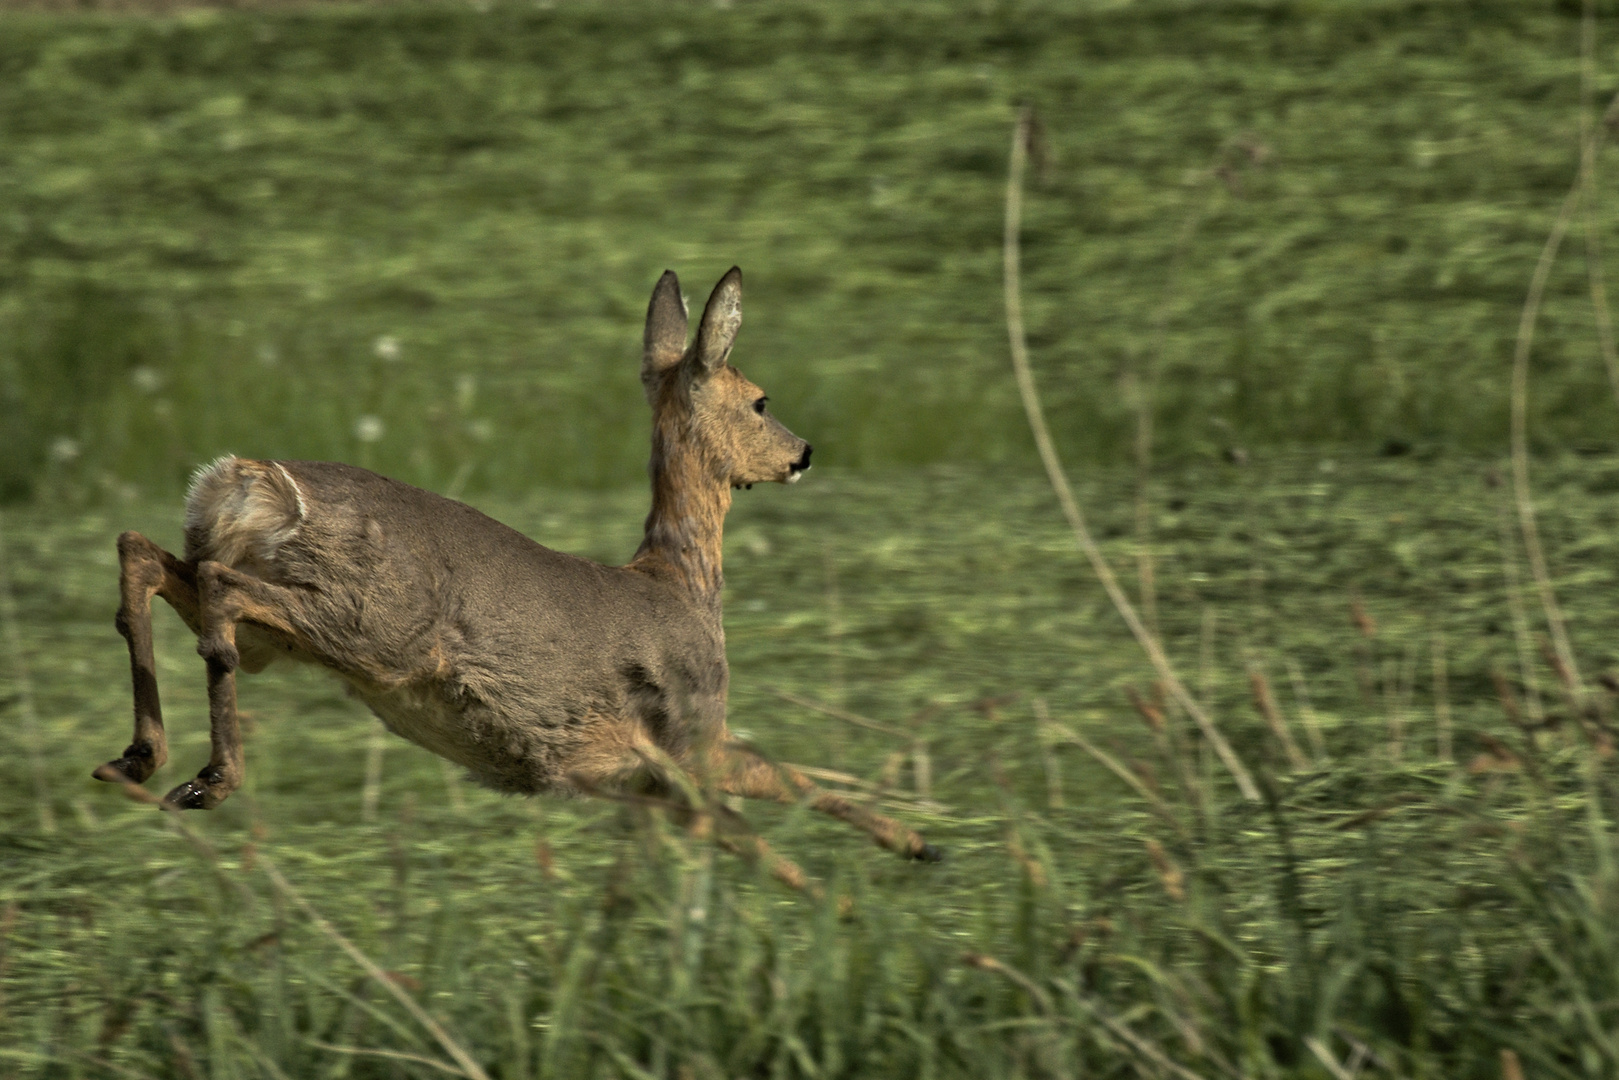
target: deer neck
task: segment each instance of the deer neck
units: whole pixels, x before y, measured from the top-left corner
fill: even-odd
[[[651,464],[652,506],[645,525],[645,535],[632,565],[651,572],[669,575],[690,591],[695,598],[718,611],[722,587],[723,523],[732,501],[730,486],[720,477],[720,471],[690,436],[692,418],[689,411],[681,410],[660,416],[654,427]]]

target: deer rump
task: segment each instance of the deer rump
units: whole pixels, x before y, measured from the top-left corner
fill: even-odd
[[[692,617],[653,578],[551,550],[464,504],[356,467],[325,462],[261,461],[224,457],[199,472],[186,501],[185,560],[195,565],[211,560],[289,591],[296,599],[295,634],[244,620],[236,641],[241,668],[254,673],[282,657],[328,666],[395,733],[464,767],[478,783],[508,793],[573,793],[576,774],[632,786],[642,763],[637,750],[649,742],[677,760],[686,759],[694,743],[721,736],[728,679],[722,634],[693,636]]]

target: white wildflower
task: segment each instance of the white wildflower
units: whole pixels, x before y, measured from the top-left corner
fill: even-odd
[[[397,338],[391,335],[383,335],[376,339],[373,346],[373,352],[379,359],[390,363],[398,360],[401,354],[400,344]]]

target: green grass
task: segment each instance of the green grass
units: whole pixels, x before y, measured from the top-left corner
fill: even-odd
[[[731,519],[727,605],[735,723],[773,754],[913,790],[909,745],[783,702],[778,688],[901,726],[921,709],[936,806],[897,811],[949,852],[943,865],[910,866],[798,808],[748,807],[766,838],[828,885],[824,903],[791,894],[703,842],[603,803],[510,800],[456,784],[426,752],[391,741],[377,822],[360,821],[361,777],[372,723],[318,671],[272,671],[241,684],[252,725],[247,786],[217,812],[186,819],[220,853],[216,865],[175,834],[163,816],[87,779],[128,738],[127,660],[111,622],[116,576],[111,538],[125,526],[177,544],[177,506],[144,502],[113,513],[14,508],[3,521],[22,652],[5,656],[0,913],[0,1053],[17,1076],[428,1076],[427,1066],[330,1050],[330,1046],[443,1056],[427,1035],[266,883],[252,852],[267,854],[310,901],[426,1005],[494,1076],[1159,1076],[1126,1035],[1203,1075],[1327,1077],[1303,1040],[1316,1037],[1341,1062],[1366,1045],[1369,1075],[1498,1077],[1504,1047],[1534,1076],[1614,1077],[1614,816],[1619,810],[1611,753],[1593,754],[1532,645],[1531,668],[1549,725],[1524,731],[1504,713],[1492,673],[1525,698],[1496,529],[1502,494],[1470,463],[1293,455],[1245,469],[1210,465],[1164,473],[1153,490],[1163,631],[1176,664],[1261,779],[1268,803],[1244,805],[1183,718],[1171,712],[1167,758],[1127,703],[1130,686],[1151,697],[1150,673],[1063,532],[1048,490],[1021,473],[934,469],[877,477],[818,469],[806,485],[744,493]],[[1536,472],[1554,568],[1587,676],[1619,670],[1613,583],[1619,458],[1546,462]],[[488,508],[553,546],[619,561],[633,549],[645,493],[632,489],[493,501]],[[153,787],[162,790],[206,757],[202,668],[178,619],[159,612],[159,672],[176,753]],[[1120,470],[1086,472],[1080,489],[1115,564],[1128,566],[1132,484]],[[1163,794],[1167,818],[1072,743],[1042,737],[1036,702]],[[1264,671],[1311,767],[1293,772],[1252,705],[1248,670]],[[1434,648],[1445,654],[1456,763],[1437,760]],[[35,754],[57,831],[42,832],[29,753]],[[28,731],[17,664],[28,670],[38,731]],[[1355,596],[1377,627],[1369,638],[1350,619]],[[968,953],[992,957],[1015,975],[964,962]],[[1307,717],[1313,716],[1328,756],[1315,759]],[[1288,676],[1296,665],[1311,712]]]
[[[645,436],[633,408],[639,320],[657,273],[674,266],[698,299],[732,262],[748,271],[748,323],[737,357],[832,463],[859,468],[1027,460],[1027,441],[1005,376],[997,249],[1013,103],[1037,105],[1052,157],[1027,215],[1026,284],[1031,332],[1059,435],[1084,460],[1118,460],[1129,441],[1127,373],[1160,364],[1160,452],[1192,459],[1235,446],[1397,442],[1492,453],[1505,427],[1505,371],[1524,281],[1576,161],[1578,25],[1562,7],[1518,3],[898,4],[771,2],[742,4],[403,5],[194,13],[161,18],[0,13],[0,459],[0,491],[92,498],[110,491],[173,495],[194,463],[222,452],[362,460],[422,485],[518,495],[533,484],[618,487],[640,476]],[[1613,446],[1609,393],[1594,342],[1577,239],[1554,277],[1537,355],[1536,430],[1546,446]],[[1614,90],[1614,26],[1599,26],[1597,96]],[[361,416],[382,420],[379,442],[356,440]],[[398,342],[396,361],[378,358],[382,338]],[[1254,166],[1237,144],[1267,149]]]
[[[1504,496],[1480,463],[1504,443],[1508,354],[1527,275],[1575,166],[1578,34],[1568,6],[1453,2],[912,6],[842,3],[388,6],[117,17],[0,14],[0,497],[0,572],[0,1074],[30,1077],[440,1076],[441,1047],[268,881],[265,860],[449,1029],[493,1077],[597,1077],[1287,1077],[1367,1076],[1507,1077],[1619,1077],[1612,699],[1619,671],[1613,399],[1596,353],[1577,234],[1552,278],[1534,359],[1531,425],[1542,527],[1592,702],[1573,709],[1543,654],[1540,613],[1501,541]],[[389,742],[376,820],[362,818],[362,777],[375,723],[318,671],[244,678],[248,782],[220,811],[175,822],[87,778],[128,740],[128,661],[115,631],[115,534],[131,526],[177,548],[180,486],[193,465],[221,451],[346,459],[473,500],[546,544],[617,563],[633,552],[646,499],[636,341],[650,283],[673,265],[695,299],[733,261],[748,269],[748,322],[736,358],[824,462],[803,486],[743,493],[729,523],[727,606],[734,724],[774,755],[855,775],[950,854],[941,866],[909,866],[797,807],[749,807],[761,834],[826,885],[826,899],[797,896],[664,820],[604,803],[509,800],[470,788],[422,750]],[[1264,799],[1246,804],[1181,714],[1151,727],[1151,672],[1075,551],[1034,465],[1007,368],[999,295],[1001,201],[1014,102],[1037,105],[1050,155],[1027,210],[1023,252],[1031,347],[1058,436],[1105,547],[1133,590],[1132,380],[1156,364],[1159,473],[1149,490],[1162,635],[1178,669],[1259,779]],[[202,667],[179,620],[160,612],[158,662],[175,752],[157,790],[201,764],[207,749]],[[1308,760],[1297,768],[1254,706],[1257,673]],[[787,701],[781,692],[917,731],[899,740]],[[1599,24],[1597,96],[1613,92],[1614,23]]]

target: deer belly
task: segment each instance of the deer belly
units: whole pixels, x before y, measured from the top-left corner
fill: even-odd
[[[236,645],[239,653],[241,669],[250,674],[259,673],[276,659],[293,657],[305,659],[269,632],[249,623],[238,624],[236,632]]]
[[[383,687],[350,682],[357,694],[392,732],[467,769],[475,781],[498,790],[520,793],[535,793],[550,787],[551,757],[543,740],[536,740],[533,732],[504,718],[483,701],[459,702],[446,695],[436,681]]]

